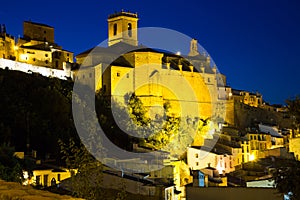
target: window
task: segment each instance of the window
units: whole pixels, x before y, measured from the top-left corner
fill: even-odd
[[[129,78],[129,74],[127,72],[126,77]]]
[[[40,185],[40,176],[36,176],[36,185]]]
[[[132,37],[132,24],[130,23],[128,23],[128,36],[131,37]]]
[[[82,78],[85,79],[85,75],[83,73]]]
[[[89,73],[89,78],[92,78],[92,73]]]
[[[46,60],[45,63],[48,64],[48,60]]]
[[[60,181],[61,179],[61,175],[59,174],[57,174],[57,180]]]
[[[198,154],[195,154],[195,157],[198,158]]]
[[[48,185],[48,175],[44,175],[44,186],[47,187]]]
[[[210,78],[208,78],[207,81],[210,82]]]
[[[113,34],[114,36],[117,35],[117,24],[114,24],[113,27]]]
[[[34,59],[33,57],[33,61],[36,61],[35,57]]]
[[[117,77],[120,77],[120,72],[117,72]]]
[[[48,54],[45,54],[45,57],[48,57]]]
[[[196,166],[199,166],[199,162],[196,162]]]

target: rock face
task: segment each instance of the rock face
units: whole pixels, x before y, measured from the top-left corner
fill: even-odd
[[[23,186],[17,183],[10,182],[6,182],[2,180],[0,180],[0,200],[79,200],[81,199],[70,197],[72,196],[60,195],[45,191],[35,189],[30,186]]]

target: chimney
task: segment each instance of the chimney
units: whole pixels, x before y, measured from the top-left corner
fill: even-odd
[[[182,70],[182,64],[179,64],[178,67],[181,72]]]
[[[212,69],[214,73],[215,75],[217,71],[216,65],[214,65]]]
[[[194,70],[194,68],[191,64],[189,67],[191,72],[195,71]]]
[[[202,73],[206,72],[205,71],[205,68],[203,64],[202,62],[200,68]]]
[[[170,69],[170,63],[168,61],[166,64],[167,69]]]

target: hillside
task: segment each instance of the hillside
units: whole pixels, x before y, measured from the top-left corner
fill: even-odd
[[[11,182],[7,182],[0,180],[0,200],[77,200],[75,199],[79,200],[78,198],[74,198],[70,196],[64,195],[60,195],[48,192],[48,191],[37,190],[30,186],[21,186],[20,184]]]
[[[57,142],[58,138],[65,140],[71,137],[76,137],[76,131],[73,123],[71,109],[71,94],[73,83],[68,81],[64,81],[53,78],[48,78],[35,74],[26,74],[21,72],[4,70],[0,70],[0,92],[1,96],[0,101],[0,142],[10,144],[15,147],[16,151],[37,150],[38,156],[45,157],[47,153],[54,154],[58,154],[58,147]]]

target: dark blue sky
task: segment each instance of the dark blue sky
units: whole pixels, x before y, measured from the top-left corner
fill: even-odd
[[[36,22],[45,23],[55,27],[55,38],[57,43],[76,54],[96,45],[107,38],[107,16],[112,13],[123,9],[139,13],[139,27],[161,27],[176,30],[196,39],[209,53],[217,65],[221,73],[226,74],[229,85],[234,88],[261,92],[266,101],[272,103],[284,103],[285,99],[300,94],[300,1],[296,0],[226,0],[188,0],[182,1],[144,0],[140,1],[134,0],[118,0],[106,1],[102,0],[68,1],[55,0],[49,1],[34,0],[18,1],[1,1],[0,10],[0,23],[6,24],[7,32],[15,36],[22,35],[22,22],[29,19]]]

